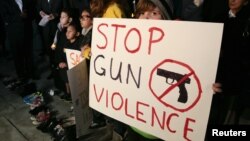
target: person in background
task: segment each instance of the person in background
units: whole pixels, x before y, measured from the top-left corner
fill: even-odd
[[[91,10],[89,9],[83,9],[81,13],[81,14],[80,18],[79,18],[82,29],[82,30],[81,34],[83,35],[82,46],[90,47],[91,45],[92,31],[93,21],[93,17],[91,13]],[[83,48],[82,48],[83,50],[85,49]]]
[[[88,73],[89,75],[90,64],[90,60],[91,52],[90,54],[91,46],[92,34],[93,18],[90,9],[84,9],[81,13],[81,15],[79,19],[81,24],[82,29],[82,33],[81,33],[83,36],[81,44],[81,47],[82,57],[86,59],[86,61],[88,69]],[[93,112],[93,120],[89,128],[91,129],[98,128],[105,126],[106,126],[106,120],[105,116],[101,113],[93,109],[92,108]]]
[[[53,78],[53,73],[52,73],[55,66],[54,61],[54,55],[52,49],[51,51],[51,46],[53,42],[57,28],[57,25],[59,21],[60,14],[63,8],[63,1],[61,0],[38,0],[37,3],[37,10],[40,16],[40,19],[45,18],[49,19],[48,20],[48,22],[46,24],[40,25],[42,35],[43,51],[49,58],[50,67],[52,72],[51,73],[47,78],[49,79]]]
[[[64,48],[78,50],[80,51],[80,46],[82,41],[82,37],[80,32],[81,30],[80,24],[78,24],[78,21],[72,21],[67,27],[66,35],[67,41],[64,46]],[[68,66],[67,63],[66,55],[64,52],[63,56],[60,61],[58,65],[59,69],[59,73],[65,85],[65,90],[66,88],[65,94],[60,98],[67,100],[67,101],[71,101],[71,97],[70,88],[67,75]]]
[[[59,74],[58,69],[59,64],[64,58],[64,54],[65,54],[63,49],[67,41],[66,34],[67,28],[72,21],[73,21],[72,14],[70,9],[63,9],[61,13],[60,20],[60,21],[58,24],[58,28],[55,35],[53,44],[52,44],[51,48],[54,52],[55,56],[54,61],[56,67],[55,68],[53,71],[54,75],[53,74],[54,78],[55,85],[59,90],[63,91],[67,91],[64,89],[66,88],[64,82],[62,82],[62,79]]]
[[[29,0],[4,0],[2,1],[1,2],[1,13],[3,20],[5,24],[6,32],[7,37],[9,41],[10,50],[13,57],[16,73],[17,77],[17,81],[14,82],[9,85],[8,84],[9,88],[14,89],[19,86],[24,85],[27,81],[28,80],[32,78],[34,73],[33,71],[32,52],[32,42],[33,40],[32,35],[33,29],[32,31],[32,26],[33,14],[31,9],[32,6]]]
[[[91,45],[92,35],[93,18],[93,17],[91,13],[91,10],[89,9],[84,9],[81,13],[81,14],[80,18],[79,18],[82,29],[82,33],[80,33],[84,36],[83,37],[81,45],[82,56],[87,59],[87,66],[89,70],[90,60],[89,62],[90,56]]]
[[[239,124],[239,120],[242,113],[246,107],[250,107],[249,101],[250,97],[250,91],[249,84],[248,80],[250,79],[250,55],[249,57],[250,49],[250,30],[250,7],[249,0],[228,0],[228,5],[229,9],[227,13],[225,13],[223,21],[224,23],[224,28],[222,42],[221,51],[218,68],[216,81],[214,91],[223,94],[218,95],[214,95],[211,111],[211,116],[209,122],[216,125],[229,124]],[[227,113],[234,113],[230,114]]]
[[[175,0],[173,1],[175,9],[174,12],[174,18],[177,19],[187,21],[202,21],[203,19],[202,15],[203,9],[203,4],[204,0]]]
[[[90,55],[91,46],[92,34],[93,18],[90,9],[84,9],[81,13],[80,19],[80,23],[81,23],[83,39],[82,40],[81,46],[82,58],[83,56],[86,60],[87,65],[88,69],[88,73],[89,75],[90,63],[90,59],[91,53]],[[93,120],[89,128],[92,129],[102,127],[106,125],[106,119],[104,115],[97,111],[93,109],[92,108],[93,112]]]

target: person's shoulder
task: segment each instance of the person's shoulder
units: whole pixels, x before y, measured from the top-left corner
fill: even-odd
[[[92,30],[94,29],[91,29],[93,28],[89,29],[88,34],[87,32],[86,36],[92,35]]]
[[[76,42],[78,44],[82,44],[80,43],[84,40],[84,36],[81,34],[77,37]]]
[[[123,14],[123,13],[118,4],[116,3],[111,3],[107,8],[107,9],[104,14],[103,17],[106,18],[122,18]]]
[[[81,33],[78,37],[77,35],[76,41],[78,42],[78,41],[83,39],[84,37]]]

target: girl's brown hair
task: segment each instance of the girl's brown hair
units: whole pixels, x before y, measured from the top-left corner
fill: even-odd
[[[155,4],[148,0],[139,0],[136,6],[135,17],[136,18],[137,18],[141,15],[139,14],[142,13],[148,10],[154,10],[152,9],[156,8]]]

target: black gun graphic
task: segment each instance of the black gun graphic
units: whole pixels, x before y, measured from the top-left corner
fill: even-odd
[[[166,83],[170,84],[171,86],[173,83],[175,79],[178,83],[185,75],[182,75],[177,73],[162,69],[158,68],[157,71],[157,75],[162,76],[166,78]],[[186,79],[186,80],[181,83],[178,87],[179,87],[179,91],[180,95],[178,99],[178,102],[186,103],[188,98],[187,91],[185,87],[185,83],[190,84],[191,79],[189,78]],[[173,81],[169,83],[168,80],[168,79],[170,79]]]

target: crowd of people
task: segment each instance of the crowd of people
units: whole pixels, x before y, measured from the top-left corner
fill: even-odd
[[[0,44],[1,54],[6,53],[6,42],[8,42],[9,52],[12,56],[14,62],[17,77],[16,81],[12,84],[13,86],[22,84],[31,79],[39,79],[34,61],[33,48],[33,31],[35,27],[41,36],[41,41],[43,49],[41,55],[46,55],[49,59],[51,75],[47,77],[55,79],[55,84],[57,88],[64,92],[63,99],[71,101],[70,89],[67,76],[67,64],[64,48],[80,50],[85,58],[91,59],[91,43],[93,18],[97,17],[102,18],[130,18],[156,20],[175,20],[224,23],[223,35],[216,81],[211,88],[214,92],[211,110],[208,124],[212,124],[219,125],[228,124],[228,111],[231,110],[235,112],[235,117],[231,123],[235,124],[239,124],[240,117],[245,107],[249,107],[250,89],[248,85],[248,79],[250,79],[250,59],[249,55],[250,51],[250,8],[249,0],[166,0],[1,0],[0,4],[1,33]],[[133,141],[162,140],[143,132],[133,127],[128,127],[122,123],[114,120],[109,121],[113,121],[115,129],[123,138],[126,134],[126,141]],[[97,128],[105,125],[107,118],[102,114],[93,110],[94,121],[90,128]],[[56,76],[53,72],[59,73]]]

